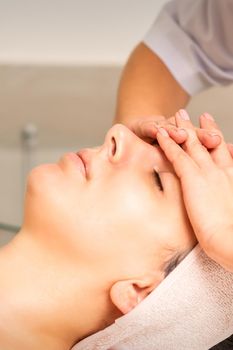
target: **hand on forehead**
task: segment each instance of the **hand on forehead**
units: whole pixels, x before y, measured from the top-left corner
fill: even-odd
[[[197,238],[202,247],[209,256],[228,270],[233,271],[233,209],[233,162],[231,149],[225,142],[222,134],[214,120],[209,114],[205,114],[200,117],[200,125],[205,128],[207,136],[206,141],[209,137],[213,139],[212,143],[216,143],[218,145],[209,151],[199,141],[197,133],[185,111],[181,111],[176,114],[177,125],[182,126],[186,133],[186,140],[181,147],[175,143],[164,128],[159,129],[157,136],[159,144],[174,167],[176,174],[180,178],[183,197],[186,209],[191,223]]]

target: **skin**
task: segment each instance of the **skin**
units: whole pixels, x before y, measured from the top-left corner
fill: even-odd
[[[122,71],[121,77],[118,88],[117,95],[115,113],[113,123],[122,123],[132,130],[137,136],[150,143],[152,143],[156,137],[158,126],[175,126],[175,121],[173,117],[177,110],[186,106],[190,97],[173,76],[162,60],[149,48],[145,44],[141,42],[135,48],[130,55]]]
[[[182,87],[172,74],[169,69],[161,59],[149,48],[145,44],[141,42],[135,48],[130,55],[124,67],[119,84],[118,89],[115,112],[113,123],[121,123],[125,125],[139,137],[149,143],[153,143],[156,137],[159,127],[163,127],[169,130],[169,134],[175,142],[182,144],[185,140],[185,135],[177,132],[175,117],[176,112],[180,109],[186,107],[190,100],[190,96]],[[197,129],[197,134],[200,141],[203,145],[209,149],[217,147],[219,140],[212,137],[201,129]],[[233,146],[228,144],[229,151],[233,154]]]
[[[172,117],[178,109],[187,105],[190,97],[187,93],[175,79],[167,67],[160,58],[143,43],[139,43],[129,57],[122,72],[121,78],[119,82],[114,123],[122,123],[128,126],[133,124],[134,120],[149,117],[155,117],[155,120],[162,116],[166,118]]]
[[[176,174],[180,178],[184,200],[191,224],[201,246],[209,256],[226,269],[233,272],[233,204],[232,200],[233,196],[233,162],[232,155],[229,148],[225,142],[222,134],[212,116],[206,113],[200,117],[200,123],[209,133],[213,137],[218,138],[218,146],[210,152],[202,145],[198,138],[193,125],[186,111],[182,110],[176,114],[176,123],[186,131],[186,139],[181,148],[169,137],[169,133],[163,128],[160,128],[157,135],[157,139],[159,144],[174,167]]]
[[[182,189],[191,221],[195,228],[195,233],[207,254],[226,268],[232,270],[233,266],[231,249],[232,241],[231,204],[223,203],[223,198],[219,195],[219,201],[208,202],[208,198],[212,198],[211,185],[218,188],[218,180],[222,180],[228,190],[227,197],[231,192],[230,177],[228,173],[231,168],[231,159],[227,165],[227,169],[223,175],[218,167],[222,164],[221,155],[224,159],[233,157],[233,145],[225,143],[221,134],[216,124],[211,125],[207,124],[208,119],[202,116],[200,120],[201,128],[195,128],[196,133],[193,132],[194,126],[192,125],[192,133],[205,148],[209,150],[209,155],[205,151],[206,161],[211,154],[216,169],[210,166],[208,170],[218,175],[214,178],[205,177],[195,176],[190,161],[186,178],[184,172],[180,170],[185,163],[180,162],[185,157],[175,158],[173,154],[180,154],[181,150],[175,143],[184,145],[188,155],[192,155],[189,141],[193,140],[189,131],[187,140],[187,130],[180,129],[187,126],[187,122],[181,122],[175,111],[186,106],[190,99],[189,95],[176,80],[162,60],[142,42],[132,52],[123,70],[118,89],[114,122],[120,122],[126,125],[139,137],[149,143],[153,143],[156,138],[160,142],[160,146],[168,146],[168,139],[162,144],[162,136],[157,134],[160,127],[169,133],[169,142],[173,141],[173,147],[163,149],[168,159],[173,161],[173,165],[179,170],[176,176],[182,176],[183,183],[189,183],[190,187],[182,185]],[[206,207],[202,209],[205,214],[204,222],[209,216],[208,208],[215,202],[215,210],[217,219],[227,204],[229,215],[223,226],[219,227],[219,223],[211,222],[218,231],[218,235],[211,227],[209,235],[201,230],[198,221],[202,216],[198,209],[200,198],[196,196],[198,192],[203,197],[198,191],[194,193],[192,184],[198,184],[198,178],[202,183],[206,182],[206,188],[210,193],[205,193]],[[229,226],[225,230],[225,242],[223,245],[221,233],[224,229],[224,225]],[[197,147],[197,152],[203,153],[203,147]],[[189,130],[190,132],[190,122],[188,121]],[[210,242],[209,236],[213,237]]]
[[[32,170],[28,176],[23,223],[21,230],[11,242],[0,250],[0,278],[1,282],[0,297],[0,348],[6,350],[29,350],[46,349],[67,350],[83,338],[109,325],[117,318],[133,309],[142,300],[164,279],[166,262],[177,252],[186,253],[191,250],[197,242],[185,211],[179,181],[171,165],[159,148],[144,142],[125,126],[117,124],[110,129],[102,146],[79,152],[87,162],[88,177],[84,176],[72,154],[64,154],[57,163],[40,165]],[[163,190],[159,189],[154,176],[154,167],[160,174]]]

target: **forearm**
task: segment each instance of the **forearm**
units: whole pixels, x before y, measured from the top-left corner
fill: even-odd
[[[140,43],[132,53],[124,69],[123,70],[118,90],[116,109],[114,123],[120,123],[127,124],[134,119],[139,117],[157,115],[162,115],[166,117],[170,117],[180,108],[185,107],[189,99],[189,95],[187,93],[179,84],[162,61],[144,44]]]

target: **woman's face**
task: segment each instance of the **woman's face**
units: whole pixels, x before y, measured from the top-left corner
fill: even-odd
[[[110,273],[112,269],[118,269],[123,275],[132,274],[136,268],[142,271],[152,264],[158,276],[162,276],[164,263],[171,255],[171,251],[188,251],[194,246],[196,241],[191,229],[184,209],[179,182],[171,166],[159,148],[145,143],[123,125],[117,124],[108,131],[103,145],[95,148],[78,151],[79,156],[71,153],[66,154],[55,164],[44,164],[33,169],[29,175],[25,203],[25,211],[23,227],[42,239],[52,251],[61,252],[69,259],[77,259],[85,265],[99,267]],[[159,172],[159,179],[156,174],[155,169]]]

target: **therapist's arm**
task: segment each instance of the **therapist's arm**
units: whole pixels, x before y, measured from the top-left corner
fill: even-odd
[[[118,89],[117,99],[114,123],[122,123],[128,126],[135,120],[139,118],[147,118],[152,116],[156,119],[157,116],[171,117],[179,109],[186,106],[189,100],[189,95],[175,79],[166,66],[155,53],[150,50],[144,43],[140,43],[134,50],[130,56],[123,70]]]

